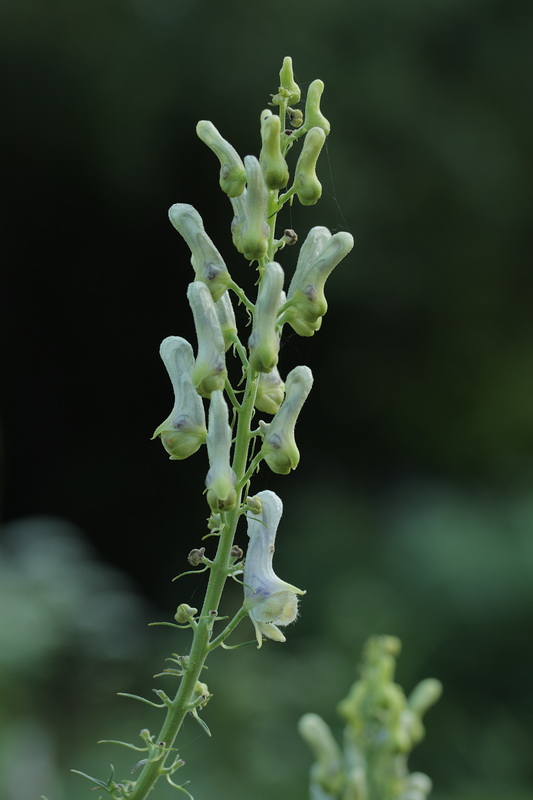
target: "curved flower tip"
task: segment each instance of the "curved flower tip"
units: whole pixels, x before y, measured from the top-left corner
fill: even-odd
[[[243,576],[245,600],[245,606],[255,629],[258,647],[261,647],[263,637],[284,643],[285,637],[278,627],[287,625],[296,620],[298,608],[298,595],[304,595],[304,591],[278,578],[274,572],[272,562],[275,546],[276,533],[283,511],[282,501],[273,491],[265,490],[254,496],[260,501],[261,509],[258,513],[248,513],[248,535],[250,540],[246,557]]]

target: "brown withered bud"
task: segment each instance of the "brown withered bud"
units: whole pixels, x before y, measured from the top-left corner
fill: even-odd
[[[187,558],[188,562],[193,566],[197,566],[201,563],[203,558],[205,554],[205,546],[200,548],[191,550]]]
[[[231,557],[235,559],[242,559],[244,554],[244,551],[237,545],[233,545],[230,552]]]

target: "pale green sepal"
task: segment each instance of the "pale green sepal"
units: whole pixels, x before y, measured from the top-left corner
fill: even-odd
[[[293,187],[301,204],[305,206],[314,205],[320,199],[322,192],[322,186],[316,174],[316,166],[318,158],[325,141],[325,134],[321,128],[317,127],[313,127],[307,132],[304,142],[303,147],[297,162]]]
[[[160,347],[160,354],[171,381],[175,397],[174,406],[169,416],[154,432],[152,439],[160,436],[163,445],[172,460],[182,460],[196,452],[206,440],[205,414],[202,400],[192,384],[192,373],[194,365],[194,356],[192,347],[188,341],[178,336],[170,336],[163,340]]]
[[[198,212],[192,205],[184,203],[176,203],[168,210],[169,218],[173,226],[182,236],[191,250],[191,263],[195,272],[195,280],[204,282],[208,286],[214,301],[219,300],[231,282],[231,278],[224,260],[205,230],[202,218]]]
[[[282,501],[273,491],[265,490],[256,495],[260,502],[261,510],[256,514],[251,512],[247,514],[249,543],[244,566],[243,579],[245,600],[244,605],[255,628],[258,647],[261,647],[263,636],[279,642],[285,641],[285,637],[278,627],[288,625],[297,618],[297,596],[305,594],[305,591],[278,578],[273,569],[272,563],[277,530],[283,511]]]
[[[192,373],[192,384],[203,397],[209,397],[213,391],[224,388],[227,373],[225,361],[225,344],[220,324],[211,294],[204,282],[196,281],[188,285],[187,295],[193,314],[198,342],[198,352]]]
[[[297,270],[289,288],[288,299],[282,310],[279,320],[280,323],[288,322],[299,335],[310,336],[320,327],[322,318],[327,311],[328,306],[324,291],[325,283],[335,266],[352,250],[354,243],[353,236],[347,232],[342,231],[331,236],[314,260],[307,265],[302,261],[301,270]]]
[[[236,476],[230,464],[230,458],[232,435],[232,430],[229,424],[229,416],[227,403],[224,399],[222,391],[218,390],[211,394],[208,431],[206,442],[210,467],[206,477],[207,499],[212,511],[217,512],[231,510],[236,504],[236,493],[235,488]]]
[[[272,97],[272,105],[281,105],[282,102],[286,101],[289,105],[298,103],[301,97],[301,91],[294,79],[292,64],[292,58],[288,56],[283,59],[282,67],[279,74],[280,82],[278,93]]]
[[[216,311],[221,328],[225,346],[225,352],[236,340],[238,331],[233,306],[229,292],[225,292],[219,300],[215,304]]]
[[[287,474],[298,466],[300,455],[295,441],[294,430],[298,416],[311,389],[313,382],[312,371],[306,366],[296,366],[288,375],[286,381],[286,396],[279,410],[270,423],[262,423],[264,441],[261,450],[263,457],[272,471],[278,474]]]
[[[278,412],[285,395],[285,385],[281,378],[280,374],[276,366],[269,373],[260,373],[255,402],[255,407],[259,410],[273,415]]]
[[[279,334],[276,328],[276,318],[282,302],[282,296],[284,277],[283,268],[276,262],[270,262],[266,264],[259,288],[254,315],[252,332],[248,344],[250,353],[249,358],[250,364],[255,371],[263,373],[269,372],[277,365],[280,342]]]
[[[258,159],[250,155],[245,157],[244,162],[247,175],[247,188],[240,197],[231,199],[235,215],[232,224],[232,236],[235,247],[248,261],[259,260],[267,255],[270,232],[267,220],[268,200],[268,191]]]
[[[304,116],[304,124],[307,131],[316,126],[321,128],[326,136],[330,133],[330,122],[325,118],[320,109],[320,101],[324,88],[323,80],[317,79],[310,84],[307,94]]]
[[[202,120],[197,123],[196,130],[198,136],[216,155],[221,165],[219,179],[220,187],[229,198],[241,195],[246,183],[246,173],[243,162],[234,147],[226,140],[222,136],[212,122],[206,120]]]
[[[266,185],[269,190],[278,190],[284,188],[287,184],[289,180],[289,172],[287,164],[281,152],[280,142],[281,124],[279,116],[273,115],[271,111],[267,109],[261,113],[260,119],[262,146],[259,159],[263,172]]]

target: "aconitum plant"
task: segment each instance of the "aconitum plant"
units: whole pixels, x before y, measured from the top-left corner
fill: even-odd
[[[135,698],[161,709],[164,718],[158,733],[142,729],[139,743],[116,742],[134,751],[133,771],[127,778],[89,779],[114,800],[144,800],[162,779],[190,797],[177,774],[184,763],[179,754],[179,731],[188,714],[207,730],[201,713],[211,696],[202,672],[209,653],[225,644],[240,623],[252,625],[258,649],[265,640],[284,643],[286,627],[297,619],[299,600],[305,591],[276,575],[273,564],[274,545],[283,510],[282,500],[272,490],[257,491],[257,474],[261,467],[286,476],[298,466],[300,457],[295,434],[296,423],[313,385],[311,368],[300,364],[285,375],[279,362],[281,338],[286,327],[303,337],[312,337],[320,328],[328,308],[324,287],[331,272],[353,248],[353,236],[344,230],[333,234],[324,226],[313,227],[302,238],[292,229],[278,230],[278,215],[287,204],[315,205],[323,191],[315,169],[331,126],[321,110],[322,80],[312,81],[302,110],[300,89],[294,80],[291,57],[283,59],[278,89],[259,116],[261,145],[260,154],[241,157],[210,120],[197,123],[197,135],[219,160],[219,185],[230,201],[231,237],[237,254],[226,260],[208,234],[201,213],[186,202],[175,203],[169,210],[170,222],[190,247],[192,271],[186,293],[198,340],[192,343],[179,335],[167,336],[159,351],[172,385],[175,401],[168,416],[153,432],[173,462],[207,455],[205,490],[208,517],[204,538],[216,539],[216,553],[210,559],[203,545],[188,554],[191,571],[209,573],[201,609],[180,603],[171,625],[189,635],[188,644],[178,643],[184,655],[172,654],[161,676],[174,678],[178,684],[173,695],[157,687],[154,699]],[[231,620],[224,615],[223,592],[229,578],[242,584],[242,605]],[[294,246],[303,238],[293,273],[288,277],[278,260],[284,248]],[[254,273],[255,298],[249,297],[236,278],[247,270]],[[248,545],[246,554],[234,542],[238,524],[247,524]],[[233,305],[244,305],[248,324],[239,332]],[[181,465],[169,465],[179,476]],[[235,362],[228,372],[228,358]],[[233,384],[229,373],[239,378]]]

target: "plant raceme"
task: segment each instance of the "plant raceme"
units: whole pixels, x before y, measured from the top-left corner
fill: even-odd
[[[165,719],[157,735],[141,730],[142,746],[118,742],[143,754],[136,766],[137,777],[121,781],[90,779],[115,800],[144,800],[160,778],[186,793],[173,776],[184,765],[174,745],[185,716],[190,714],[207,730],[200,713],[211,696],[200,678],[208,654],[224,643],[246,616],[252,621],[258,648],[265,638],[282,643],[286,639],[280,628],[296,620],[298,599],[305,592],[277,577],[272,564],[275,536],[282,517],[282,500],[272,491],[251,492],[251,484],[263,461],[274,473],[286,475],[298,466],[300,455],[295,438],[296,425],[314,381],[309,366],[297,366],[284,377],[279,365],[280,344],[285,324],[302,337],[313,336],[320,328],[327,309],[325,285],[333,270],[353,247],[353,237],[347,232],[332,233],[322,225],[312,228],[305,236],[293,275],[288,279],[277,257],[285,246],[294,246],[299,236],[292,228],[278,232],[278,213],[296,198],[303,207],[317,203],[323,190],[315,170],[331,126],[319,107],[325,84],[318,79],[310,84],[304,109],[297,108],[302,93],[294,79],[291,58],[284,58],[278,90],[259,116],[261,153],[242,158],[210,120],[197,123],[197,135],[219,160],[219,186],[229,199],[231,237],[245,269],[256,270],[257,296],[251,300],[229,271],[225,259],[211,239],[199,211],[187,203],[175,203],[169,210],[169,220],[188,245],[192,270],[186,294],[194,322],[197,342],[190,343],[179,335],[167,336],[159,351],[174,390],[173,410],[154,432],[172,460],[183,460],[198,453],[206,445],[208,465],[205,486],[209,514],[206,536],[217,537],[214,558],[207,558],[205,546],[196,548],[188,555],[193,571],[207,571],[208,582],[201,610],[181,603],[170,625],[191,631],[192,638],[187,655],[173,655],[162,675],[173,676],[179,681],[174,697],[155,689],[156,701],[139,697],[135,698],[165,711]],[[231,621],[218,615],[226,579],[240,580],[244,590],[243,605]],[[247,518],[249,543],[246,557],[233,541],[241,517]],[[233,303],[243,304],[252,323],[244,338],[238,331]],[[235,387],[229,379],[226,359],[231,356],[237,361],[242,377]],[[292,183],[289,163],[292,149],[298,150]]]

